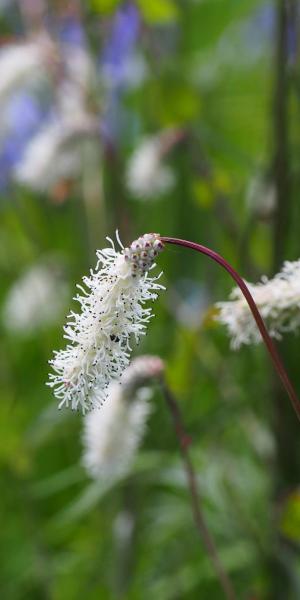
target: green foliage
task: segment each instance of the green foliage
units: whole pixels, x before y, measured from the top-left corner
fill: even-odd
[[[90,0],[90,5],[93,11],[97,13],[104,14],[104,15],[109,14],[113,14],[113,13],[121,3],[120,0]]]
[[[95,264],[94,248],[105,246],[105,235],[113,237],[116,227],[126,244],[144,232],[155,231],[204,243],[227,257],[247,280],[258,280],[263,273],[271,275],[274,250],[274,223],[271,216],[261,220],[247,201],[250,182],[262,171],[268,174],[274,160],[274,67],[275,29],[269,35],[255,18],[271,4],[262,1],[195,0],[137,0],[143,24],[137,48],[146,61],[146,76],[139,88],[122,91],[122,110],[128,123],[115,148],[106,148],[98,168],[60,201],[56,197],[11,186],[1,197],[0,233],[1,307],[16,280],[39,260],[54,253],[64,265],[64,281],[70,285],[70,305],[76,282]],[[32,599],[71,600],[83,597],[93,600],[176,600],[221,599],[220,584],[194,524],[181,458],[170,418],[159,389],[155,390],[154,406],[143,444],[129,475],[114,484],[89,479],[82,466],[82,415],[59,411],[45,383],[52,350],[62,346],[62,314],[55,323],[27,334],[10,330],[1,316],[0,367],[1,380],[0,427],[1,503],[2,519],[0,549],[2,558],[1,597],[10,600]],[[203,511],[225,569],[230,573],[238,598],[275,598],[278,565],[288,561],[289,592],[279,599],[297,600],[299,587],[300,500],[298,486],[299,429],[287,428],[283,409],[276,414],[277,388],[263,347],[250,347],[231,352],[226,334],[215,321],[215,301],[226,300],[233,284],[225,273],[203,257],[171,247],[159,258],[167,291],[160,297],[147,335],[134,354],[153,353],[165,359],[168,383],[178,398],[192,442],[192,459],[195,466]],[[126,164],[140,137],[172,126],[180,128],[183,135],[165,159],[177,175],[175,187],[161,198],[140,201],[132,196],[125,184]],[[294,91],[291,103],[292,220],[288,235],[286,260],[299,258],[299,97]],[[117,0],[90,0],[84,16],[84,27],[97,63],[103,42],[101,36],[121,2]],[[283,355],[292,372],[296,389],[300,389],[298,361],[299,339],[292,353],[289,338]],[[89,196],[89,183],[98,179],[95,195]]]
[[[137,3],[146,22],[152,25],[159,24],[163,24],[175,21],[178,15],[177,1],[173,0],[161,0],[160,2],[156,2],[156,0],[138,0]]]

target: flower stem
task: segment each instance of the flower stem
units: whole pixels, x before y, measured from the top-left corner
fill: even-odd
[[[203,514],[201,508],[201,498],[198,491],[196,475],[191,461],[188,449],[192,441],[185,431],[181,413],[176,399],[163,378],[160,382],[162,392],[168,408],[171,414],[177,438],[179,442],[183,462],[188,486],[191,498],[191,501],[195,524],[198,532],[201,538],[213,565],[223,591],[227,600],[236,600],[236,596],[233,587],[229,578],[222,566],[214,540],[208,528]]]
[[[214,251],[200,244],[193,242],[170,237],[160,237],[162,243],[168,243],[183,246],[197,251],[209,257],[223,267],[228,272],[239,287],[245,298],[256,322],[275,368],[291,401],[293,407],[300,421],[300,402],[279,355],[279,354],[268,332],[255,302],[245,282],[230,264],[220,255]]]

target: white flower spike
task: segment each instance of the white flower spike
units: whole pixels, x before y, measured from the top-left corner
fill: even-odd
[[[35,264],[16,280],[10,289],[4,302],[2,313],[2,320],[6,329],[14,333],[29,335],[52,324],[57,322],[62,316],[65,309],[68,296],[68,286],[64,281],[62,275],[62,267],[59,262],[54,259],[47,257],[47,260],[42,260]]]
[[[283,333],[290,331],[296,332],[300,326],[300,260],[292,262],[285,262],[281,271],[272,279],[263,278],[261,283],[255,285],[247,283],[248,287],[267,326],[270,335],[275,338],[281,339]],[[231,345],[233,349],[238,349],[242,344],[260,343],[261,335],[245,300],[239,288],[234,288],[230,296],[230,301],[217,303],[219,313],[216,317],[218,321],[226,326],[231,339]]]
[[[82,277],[85,287],[77,286],[82,293],[74,298],[81,304],[81,313],[70,312],[63,336],[71,342],[65,349],[55,353],[54,359],[50,363],[55,373],[50,374],[48,384],[54,389],[54,393],[60,402],[59,407],[69,407],[85,411],[98,406],[106,399],[108,385],[114,380],[119,380],[124,370],[128,366],[131,352],[130,341],[133,337],[137,343],[145,331],[152,314],[151,308],[145,308],[144,304],[149,300],[156,300],[158,290],[165,288],[157,283],[158,277],[151,277],[148,273],[155,265],[155,257],[163,250],[163,245],[158,234],[146,234],[124,249],[117,234],[117,239],[121,247],[121,251],[116,251],[114,244],[109,238],[112,247],[97,251],[98,262],[95,271],[91,271],[89,277]]]
[[[85,416],[83,434],[83,453],[82,462],[87,472],[92,478],[110,481],[115,481],[128,472],[145,431],[146,421],[151,409],[149,401],[151,390],[148,386],[152,380],[160,377],[164,370],[164,362],[156,356],[140,356],[132,361],[129,367],[125,370],[121,379],[121,385],[115,382],[111,383],[108,389],[108,396],[107,400],[101,409],[94,409]]]
[[[174,173],[170,167],[164,163],[164,157],[166,153],[176,141],[176,131],[170,130],[166,131],[156,135],[145,137],[136,148],[129,160],[127,167],[126,178],[126,182],[129,192],[134,196],[142,200],[154,199],[166,193],[171,190],[175,183],[175,177]]]
[[[0,69],[1,73],[0,84],[0,105],[9,99],[9,95],[28,85],[36,84],[46,80],[48,75],[54,73],[57,65],[57,51],[54,42],[49,38],[47,34],[43,33],[23,43],[19,44],[11,44],[7,46],[2,46],[0,50]]]

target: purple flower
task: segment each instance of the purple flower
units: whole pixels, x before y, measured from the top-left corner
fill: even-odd
[[[140,27],[140,18],[138,10],[130,1],[118,9],[113,19],[109,36],[103,49],[101,64],[101,68],[102,74],[107,84],[107,108],[101,126],[102,133],[109,143],[115,143],[120,136],[124,132],[124,128],[131,128],[130,120],[131,116],[125,109],[122,103],[122,93],[130,83],[130,79],[132,75],[132,64],[130,64],[130,60],[133,56],[138,38]]]
[[[12,97],[6,109],[6,121],[9,125],[9,129],[20,139],[30,136],[35,132],[45,114],[45,108],[43,108],[37,98],[26,92],[20,92]]]
[[[261,45],[267,41],[267,43],[275,43],[276,25],[276,9],[273,3],[268,2],[256,11],[252,20],[249,38],[253,46]],[[287,53],[289,62],[293,63],[295,61],[297,52],[297,34],[295,20],[290,15],[287,27]]]
[[[249,48],[257,56],[265,52],[266,49],[270,44],[274,38],[276,19],[276,14],[274,5],[268,2],[254,11],[249,20],[246,32],[246,41]]]
[[[79,19],[73,16],[69,16],[63,18],[58,26],[58,36],[61,42],[66,44],[75,46],[80,47],[84,47],[86,42],[85,34],[81,23]]]
[[[22,158],[26,145],[39,128],[45,118],[47,113],[47,109],[41,105],[39,101],[28,93],[21,92],[14,95],[10,100],[5,109],[5,115],[4,119],[6,128],[5,136],[0,143],[0,189],[4,189],[8,185],[11,175],[12,170]]]
[[[292,65],[296,62],[297,58],[297,48],[298,44],[297,35],[297,26],[295,22],[290,19],[289,24],[288,22],[287,37],[287,49],[289,61]]]
[[[103,50],[102,63],[102,67],[105,74],[114,88],[126,82],[128,58],[132,55],[138,37],[140,25],[140,20],[139,13],[136,7],[130,3],[126,3],[117,11],[113,21],[110,36]]]

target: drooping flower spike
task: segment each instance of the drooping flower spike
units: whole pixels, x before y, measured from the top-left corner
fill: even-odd
[[[70,312],[68,324],[65,328],[65,337],[71,341],[65,350],[58,352],[51,363],[55,373],[50,375],[49,385],[54,388],[55,394],[60,401],[60,406],[70,406],[74,409],[80,407],[84,411],[100,404],[106,398],[106,389],[112,380],[119,379],[128,363],[131,351],[130,338],[134,336],[137,341],[144,332],[151,317],[151,308],[144,308],[145,301],[157,299],[157,291],[164,288],[157,281],[157,277],[152,278],[148,274],[155,264],[155,259],[166,243],[174,244],[190,248],[207,256],[219,264],[228,272],[239,287],[252,313],[276,370],[288,394],[296,414],[300,421],[300,402],[270,336],[252,295],[245,282],[227,261],[217,253],[202,245],[178,238],[162,237],[157,234],[145,234],[125,249],[117,236],[122,251],[117,253],[111,240],[112,247],[98,252],[98,263],[95,272],[91,271],[91,276],[82,278],[87,289],[79,287],[84,295],[75,297],[81,303],[81,314]],[[99,263],[102,267],[99,271]]]
[[[135,358],[125,370],[119,383],[113,382],[109,385],[107,400],[100,410],[94,409],[87,414],[84,419],[84,426],[82,439],[83,443],[83,453],[82,462],[87,472],[92,478],[112,481],[116,481],[129,470],[142,439],[145,430],[147,418],[151,410],[150,400],[151,394],[151,383],[160,378],[164,371],[164,363],[159,357],[145,355]]]
[[[300,325],[300,260],[292,262],[287,260],[283,266],[282,270],[271,279],[264,277],[259,284],[248,283],[249,289],[267,325],[270,335],[279,340],[285,332],[298,332]],[[216,319],[226,326],[231,339],[231,345],[234,350],[238,349],[244,344],[257,344],[261,341],[261,337],[250,312],[247,304],[239,288],[233,288],[228,301],[216,303],[219,310]]]
[[[69,314],[64,337],[70,342],[65,349],[54,353],[54,358],[50,363],[55,373],[50,374],[48,384],[54,389],[54,393],[60,402],[59,407],[69,407],[85,411],[100,405],[106,398],[108,385],[113,381],[121,378],[124,369],[128,366],[131,352],[131,338],[138,342],[141,335],[145,334],[146,328],[152,316],[150,307],[144,306],[147,301],[156,299],[158,291],[165,288],[157,282],[160,276],[150,277],[149,272],[155,265],[155,259],[163,247],[158,234],[146,234],[131,244],[130,248],[124,248],[117,234],[120,251],[116,250],[113,241],[109,239],[112,247],[97,251],[98,262],[95,271],[90,270],[90,276],[83,278],[84,286],[77,286],[81,293],[74,298],[80,304],[81,312],[77,313],[73,311]]]
[[[193,242],[176,238],[168,237],[160,237],[163,244],[168,243],[186,247],[195,250],[200,253],[206,255],[221,266],[227,271],[238,286],[246,301],[251,311],[266,347],[269,353],[274,366],[290,399],[291,403],[300,421],[300,402],[283,364],[276,348],[272,341],[260,312],[252,295],[246,283],[229,263],[219,254],[203,245]]]

